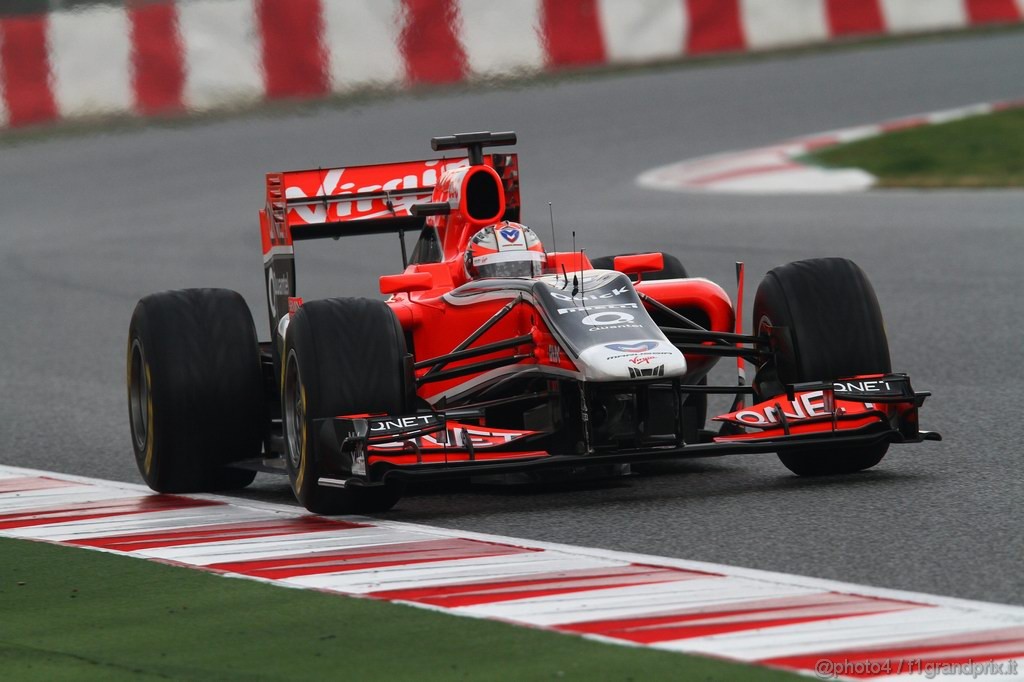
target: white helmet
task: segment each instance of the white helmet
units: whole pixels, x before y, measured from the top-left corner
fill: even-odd
[[[465,268],[470,279],[507,277],[511,278],[532,277],[540,275],[547,258],[542,244],[533,230],[519,223],[504,221],[505,222],[486,227],[477,232],[470,241],[465,254]]]

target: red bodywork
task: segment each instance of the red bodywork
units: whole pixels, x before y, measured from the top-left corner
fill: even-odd
[[[456,302],[452,295],[470,283],[464,265],[466,245],[477,230],[502,220],[520,220],[519,164],[515,153],[482,154],[482,163],[471,165],[467,157],[267,174],[265,209],[259,211],[273,344],[281,343],[289,318],[302,302],[296,297],[293,242],[305,239],[397,232],[403,240],[406,231],[420,236],[405,272],[381,277],[380,286],[406,335],[419,380],[431,370],[424,362],[462,350],[460,345],[521,294],[495,289],[492,295],[470,296]],[[688,450],[756,451],[791,437],[877,427],[901,430],[912,424],[916,438],[916,409],[921,399],[889,400],[876,405],[865,401],[836,399],[830,386],[746,408],[739,393],[732,413],[715,418],[727,425],[713,441],[685,445]],[[472,461],[558,459],[557,454],[527,444],[537,431],[499,429],[483,422],[466,424],[451,420],[444,431],[420,432],[395,443],[367,442],[366,462],[399,466]],[[445,372],[476,363],[509,359],[499,372],[502,376],[539,367],[566,378],[583,377],[570,354],[564,350],[534,303],[516,305],[473,342],[474,347],[521,338],[519,345],[445,363]],[[740,334],[731,298],[715,283],[700,278],[641,280],[633,286],[653,319],[660,305],[701,321],[707,331]],[[452,406],[452,399],[493,378],[496,370],[483,370],[422,383],[416,393],[438,413]],[[692,385],[703,379],[722,353],[694,354],[693,349],[716,342],[700,341],[684,350],[687,372],[682,383]],[[583,252],[556,252],[547,254],[547,269],[553,273],[580,273],[593,268]],[[629,273],[652,269],[660,257],[624,259],[620,266]],[[637,365],[653,358],[636,356]]]
[[[267,208],[259,212],[265,261],[275,257],[292,257],[292,242],[312,235],[359,234],[374,221],[396,221],[412,218],[412,205],[427,203],[447,203],[451,208],[450,214],[426,217],[426,228],[436,230],[442,254],[439,262],[409,264],[403,277],[382,276],[382,288],[393,296],[387,301],[411,339],[415,361],[449,353],[509,301],[499,298],[468,305],[451,305],[444,296],[469,281],[463,262],[468,241],[477,230],[509,216],[518,218],[519,202],[518,160],[515,154],[491,154],[484,157],[485,165],[470,166],[467,159],[443,160],[439,159],[333,169],[267,174]],[[712,331],[730,332],[736,326],[732,304],[724,289],[705,279],[638,282],[636,290],[674,309],[699,311]],[[577,369],[567,354],[549,352],[558,343],[531,306],[520,306],[477,340],[480,345],[530,333],[533,343],[474,358],[473,362],[525,353],[532,355],[520,364],[539,364],[573,371]],[[591,263],[581,251],[548,253],[548,270],[573,273],[591,269]],[[425,385],[418,393],[429,401],[473,379],[473,375]],[[715,360],[704,356],[688,355],[689,366],[705,371]],[[287,205],[284,199],[321,199],[304,206]],[[272,325],[276,326],[282,314],[275,315],[272,304]],[[403,284],[417,290],[394,291]],[[453,369],[470,361],[450,363]]]

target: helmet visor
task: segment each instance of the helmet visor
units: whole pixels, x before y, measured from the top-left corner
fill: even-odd
[[[528,278],[541,275],[543,264],[546,260],[546,255],[542,252],[524,251],[504,252],[485,255],[473,258],[473,263],[477,272],[477,276],[483,278]]]

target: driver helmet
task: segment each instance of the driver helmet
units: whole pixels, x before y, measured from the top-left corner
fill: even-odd
[[[533,230],[526,226],[515,222],[505,221],[483,228],[474,235],[470,241],[465,254],[465,268],[470,279],[489,278],[526,278],[540,275],[546,258],[542,243]]]

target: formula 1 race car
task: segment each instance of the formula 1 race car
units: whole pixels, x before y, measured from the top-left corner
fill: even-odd
[[[515,144],[515,133],[468,133],[432,139],[434,151],[460,150],[454,158],[267,174],[265,208],[260,212],[271,341],[259,344],[248,305],[239,294],[218,288],[155,293],[139,301],[130,324],[127,363],[129,413],[136,461],[148,486],[165,493],[243,488],[260,469],[286,472],[299,503],[317,513],[377,511],[393,507],[409,480],[624,466],[636,462],[773,451],[798,475],[849,474],[877,465],[891,444],[941,439],[918,428],[918,409],[928,394],[913,391],[907,375],[892,372],[885,330],[876,296],[862,269],[846,259],[826,258],[792,262],[769,271],[756,291],[750,334],[742,331],[743,266],[737,263],[737,306],[719,285],[688,275],[676,257],[658,252],[589,259],[583,251],[546,251],[533,231],[520,223],[519,167],[516,153],[485,153],[485,148]],[[379,278],[386,301],[352,297],[305,301],[296,296],[294,241],[397,232],[405,271]],[[737,359],[737,383],[709,386],[708,372],[723,356]],[[732,410],[713,419],[718,429],[707,429],[707,395],[735,395]],[[750,386],[743,379],[746,361],[758,368]],[[411,254],[406,251],[406,232],[419,235]]]

